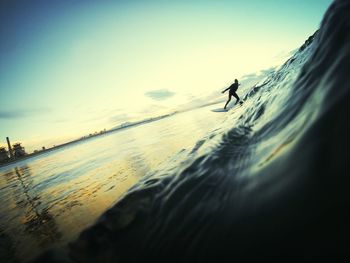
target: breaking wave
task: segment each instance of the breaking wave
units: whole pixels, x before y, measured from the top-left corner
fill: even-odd
[[[81,262],[110,262],[143,259],[179,261],[218,259],[226,257],[239,262],[243,260],[294,258],[349,257],[350,216],[349,177],[348,153],[350,148],[348,122],[350,109],[349,77],[350,63],[350,1],[335,1],[328,10],[318,31],[284,64],[246,94],[244,106],[228,112],[226,123],[198,142],[190,153],[180,153],[172,163],[167,163],[155,173],[150,174],[129,190],[115,206],[102,215],[96,224],[82,233],[65,251],[65,259]],[[51,251],[40,258],[52,257]]]

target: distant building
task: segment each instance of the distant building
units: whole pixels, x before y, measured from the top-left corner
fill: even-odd
[[[15,143],[13,146],[13,151],[14,155],[16,158],[21,157],[26,155],[26,153],[24,147],[21,146],[21,143]]]
[[[0,163],[8,161],[9,159],[8,153],[5,147],[0,147]]]
[[[7,142],[8,146],[9,155],[10,159],[13,159],[14,157],[13,152],[10,141],[9,137],[6,137]]]

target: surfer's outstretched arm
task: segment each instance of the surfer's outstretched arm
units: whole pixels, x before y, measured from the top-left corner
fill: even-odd
[[[223,91],[221,92],[224,93],[231,88],[228,88]]]

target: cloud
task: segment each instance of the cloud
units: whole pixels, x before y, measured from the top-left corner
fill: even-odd
[[[167,99],[175,95],[175,93],[170,91],[166,89],[161,89],[157,90],[153,90],[145,93],[144,95],[158,101]]]
[[[169,109],[169,108],[165,106],[152,104],[153,105],[148,105],[147,107],[143,107],[141,111],[138,112],[142,114],[153,113],[159,111],[161,111]]]
[[[70,121],[70,119],[66,118],[60,118],[56,119],[51,119],[50,122],[53,123],[65,123]]]
[[[120,122],[129,120],[129,118],[127,114],[117,114],[119,115],[115,115],[109,118],[109,121],[112,122]]]
[[[242,80],[254,78],[258,77],[260,75],[257,73],[250,73],[252,74],[247,74],[242,76],[241,79]]]
[[[24,115],[24,113],[19,111],[0,111],[0,119],[7,119],[22,118]]]
[[[0,119],[17,119],[26,118],[34,116],[43,114],[47,113],[52,110],[48,108],[37,108],[33,109],[27,109],[9,110],[0,110]]]

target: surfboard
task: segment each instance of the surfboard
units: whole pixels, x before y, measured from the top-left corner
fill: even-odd
[[[215,112],[227,112],[228,110],[229,109],[220,108],[216,108],[218,109],[213,109],[210,111]]]
[[[226,109],[222,108],[218,108],[210,110],[213,112],[227,112],[233,108],[237,108],[237,106],[241,106],[242,107],[244,103],[242,102],[244,101],[240,102],[237,104],[231,105],[233,106],[228,106]]]

